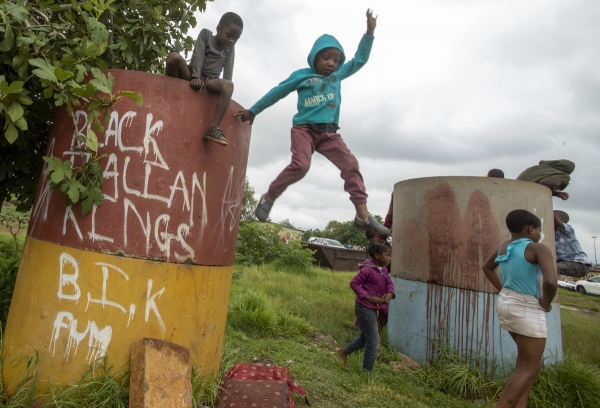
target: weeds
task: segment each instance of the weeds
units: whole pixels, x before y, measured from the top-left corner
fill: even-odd
[[[568,408],[575,407],[588,408],[600,406],[600,370],[590,365],[579,363],[574,356],[566,355],[562,362],[544,368],[537,377],[530,395],[528,406],[542,408]],[[507,378],[494,376],[491,372],[480,372],[480,362],[476,359],[466,361],[447,348],[440,351],[438,361],[432,366],[427,366],[415,375],[423,385],[443,392],[450,395],[473,399],[484,399],[490,402],[495,401],[502,391]]]
[[[540,372],[530,395],[529,406],[541,408],[553,408],[572,407],[591,408],[600,406],[600,370],[590,365],[577,362],[573,356],[567,355],[562,363],[556,364],[552,366],[546,367]]]
[[[486,372],[481,370],[482,365],[480,359],[474,358],[467,360],[460,356],[449,348],[445,347],[440,347],[438,354],[438,358],[435,364],[431,366],[425,366],[422,370],[415,374],[419,381],[424,385],[451,395],[459,396],[470,399],[485,399],[489,401],[494,400],[501,392],[505,382],[504,377],[496,378],[491,370]]]
[[[112,367],[107,364],[106,357],[89,365],[85,372],[77,383],[64,387],[49,383],[48,385],[49,391],[40,397],[41,400],[49,400],[42,406],[50,408],[54,407],[58,408],[77,407],[116,408],[126,408],[129,403],[129,372],[123,372],[113,375],[111,372]]]
[[[232,327],[256,338],[261,338],[272,337],[276,335],[291,336],[310,334],[310,326],[303,318],[287,314],[277,313],[265,294],[248,291],[240,296],[231,306],[228,316],[228,320]]]

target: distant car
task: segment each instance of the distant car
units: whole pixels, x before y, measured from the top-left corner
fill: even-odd
[[[327,246],[345,248],[339,241],[331,239],[325,238],[316,237],[312,237],[307,241],[310,243],[322,245]]]
[[[576,289],[575,281],[574,281],[570,279],[565,279],[564,281],[562,280],[558,280],[558,286],[565,289],[573,291],[577,290]]]
[[[582,294],[589,293],[589,294],[600,295],[600,276],[596,276],[585,280],[581,280],[577,281],[575,285],[576,291]]]

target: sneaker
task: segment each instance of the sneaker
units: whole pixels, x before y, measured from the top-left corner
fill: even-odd
[[[224,146],[228,146],[228,141],[225,137],[222,130],[218,127],[209,127],[203,137],[206,139],[210,140]]]
[[[356,227],[372,233],[374,235],[390,235],[391,231],[380,224],[373,216],[369,215],[369,216],[366,220],[362,220],[356,215],[353,223]]]
[[[258,220],[262,222],[263,222],[267,221],[270,211],[273,205],[273,201],[270,201],[266,199],[266,194],[264,194],[260,199],[256,209],[255,214]]]

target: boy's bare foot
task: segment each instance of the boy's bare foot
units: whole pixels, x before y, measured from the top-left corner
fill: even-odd
[[[344,348],[338,348],[336,351],[337,355],[341,358],[344,365],[346,366],[348,365],[347,360],[347,355]]]
[[[210,140],[224,146],[228,146],[228,142],[224,135],[222,130],[218,127],[211,126],[208,129],[205,133],[203,137],[206,139]]]

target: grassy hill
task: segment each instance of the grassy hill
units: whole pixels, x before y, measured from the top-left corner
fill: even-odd
[[[232,287],[221,375],[235,362],[256,362],[288,366],[293,377],[307,392],[314,407],[455,407],[492,406],[503,387],[505,379],[494,379],[473,371],[449,354],[437,367],[426,367],[420,371],[411,373],[394,371],[391,363],[398,360],[397,351],[387,345],[386,329],[382,334],[382,348],[373,373],[362,373],[362,352],[350,355],[348,368],[341,365],[335,353],[336,347],[341,347],[355,337],[353,309],[354,295],[348,285],[354,273],[333,273],[313,267],[302,271],[287,270],[268,265],[257,267],[239,267]],[[570,310],[563,311],[564,342],[567,356],[564,364],[546,369],[541,373],[528,404],[533,407],[600,407],[600,336],[600,317]],[[304,406],[302,398],[297,397],[297,406]],[[571,296],[568,292],[560,293],[565,296]]]

